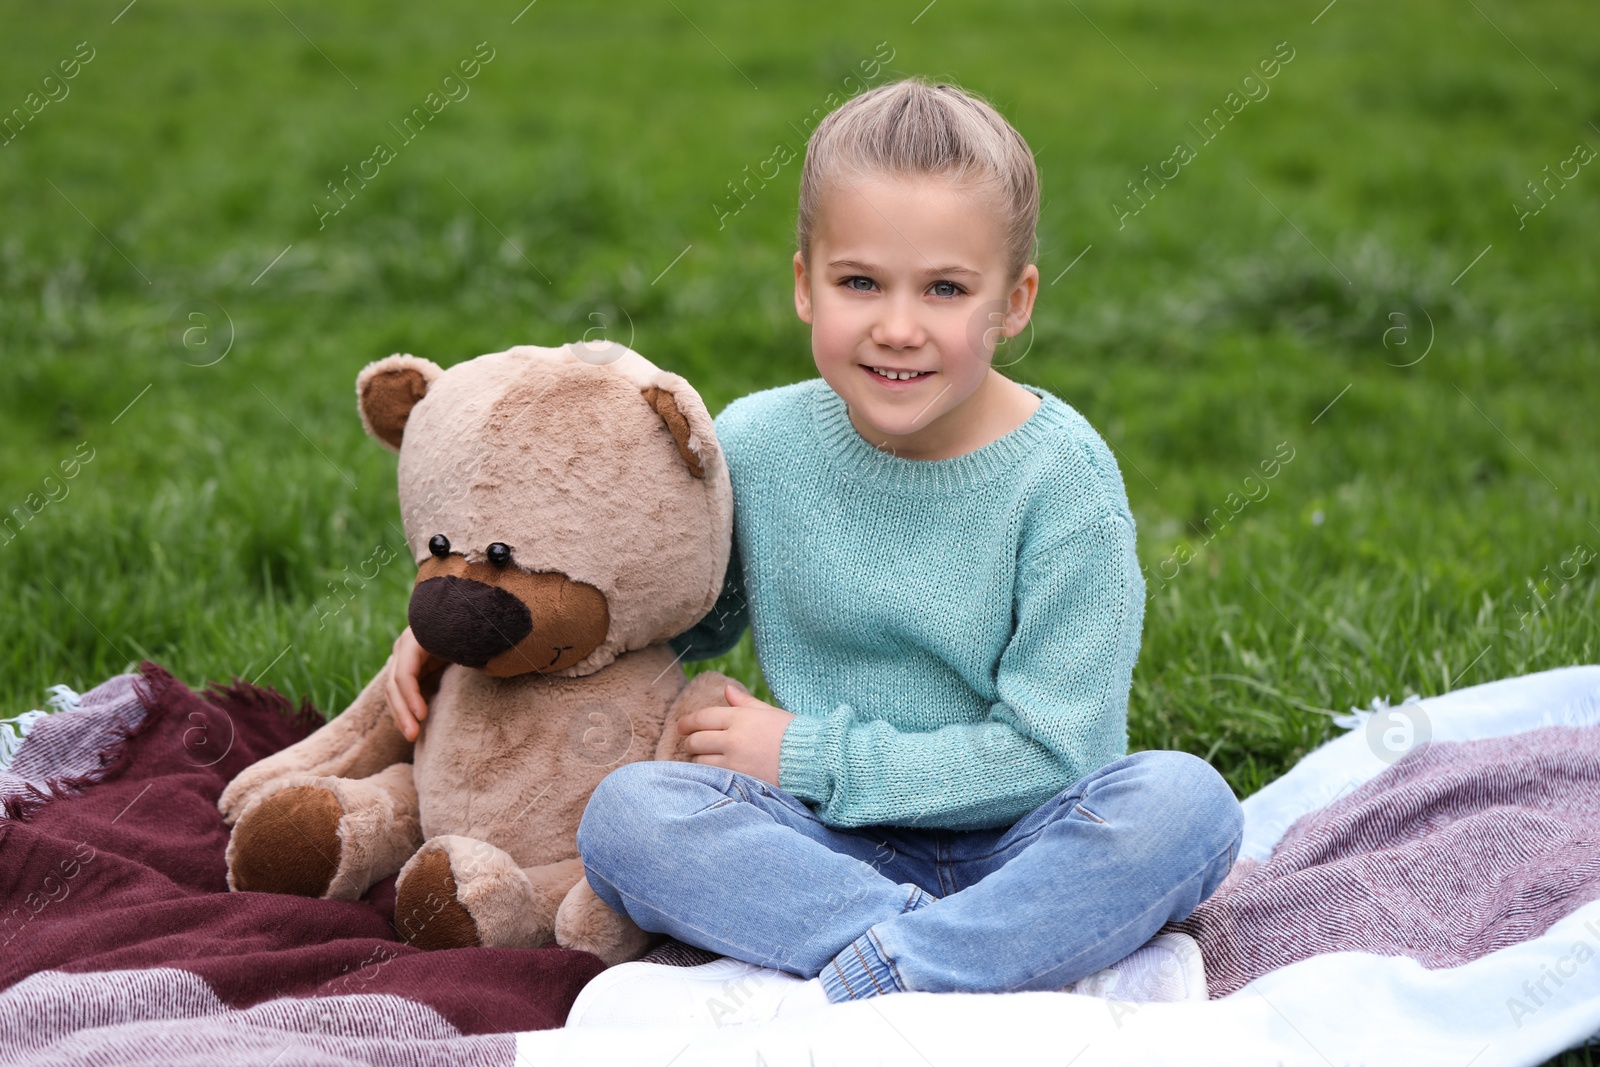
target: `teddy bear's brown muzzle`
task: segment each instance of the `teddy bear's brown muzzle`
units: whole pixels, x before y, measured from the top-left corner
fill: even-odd
[[[426,651],[449,662],[504,678],[523,674],[559,672],[580,662],[604,642],[610,625],[606,596],[598,588],[554,571],[526,571],[513,563],[469,562],[459,553],[421,559],[408,613],[413,634]]]
[[[432,655],[463,666],[482,669],[496,656],[513,647],[531,632],[534,624],[528,606],[508,591],[473,580],[445,575],[424,580],[414,587],[408,611],[409,623],[418,642]]]

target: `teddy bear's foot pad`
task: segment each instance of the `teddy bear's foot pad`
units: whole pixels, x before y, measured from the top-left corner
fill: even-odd
[[[395,913],[397,930],[408,943],[427,950],[464,947],[477,947],[482,944],[474,918],[458,899],[458,887],[453,873],[449,854],[443,850],[425,852],[408,869],[397,893]]]
[[[318,897],[325,895],[338,868],[341,854],[338,826],[345,811],[334,793],[325,787],[305,785],[282,789],[256,804],[240,820],[233,833],[231,881],[234,889]]]
[[[562,897],[581,874],[581,864],[575,859],[523,870],[508,853],[487,842],[459,835],[432,837],[401,869],[396,888],[396,928],[404,939],[424,949],[476,946],[503,948],[534,948],[551,941],[554,916]]]

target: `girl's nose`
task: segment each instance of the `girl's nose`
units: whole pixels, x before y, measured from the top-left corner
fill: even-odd
[[[881,302],[879,315],[874,325],[871,336],[874,343],[884,347],[899,349],[919,346],[923,343],[925,335],[914,301],[900,298],[891,298]]]

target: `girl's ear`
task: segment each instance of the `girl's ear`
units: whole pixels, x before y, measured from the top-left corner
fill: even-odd
[[[795,303],[797,314],[802,321],[810,324],[812,320],[810,290],[810,276],[801,253],[796,252],[794,258],[795,282]]]
[[[359,373],[357,381],[358,407],[365,430],[391,451],[399,451],[406,423],[414,406],[424,398],[430,385],[444,373],[439,366],[428,360],[405,354],[396,354],[368,365]]]
[[[1038,289],[1039,273],[1036,265],[1029,263],[1022,271],[1016,284],[1008,295],[1003,334],[1008,337],[1015,336],[1021,332],[1030,319]]]

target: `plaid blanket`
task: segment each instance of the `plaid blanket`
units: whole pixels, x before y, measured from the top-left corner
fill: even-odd
[[[194,694],[162,668],[149,662],[88,692],[68,711],[32,719],[0,781],[0,894],[0,1062],[157,1064],[509,1064],[515,1055],[513,1033],[561,1026],[579,989],[603,967],[593,955],[560,949],[420,951],[402,943],[392,925],[393,879],[374,887],[360,902],[343,902],[226,891],[224,855],[228,832],[215,807],[221,788],[247,765],[305,736],[323,720],[307,705],[296,710],[279,694],[239,683]]]
[[[786,1048],[799,1031],[770,1023],[741,1036],[554,1032],[581,986],[602,968],[594,956],[557,949],[421,952],[399,942],[392,924],[393,880],[353,903],[225,891],[223,857],[227,834],[214,805],[223,785],[248,764],[303,737],[322,720],[271,691],[237,683],[196,694],[150,662],[61,706],[70,710],[22,720],[26,739],[0,739],[0,890],[0,1063],[121,1064],[490,1064],[575,1062],[719,1048],[729,1063]],[[1600,671],[1578,668],[1478,687],[1430,701],[1440,739],[1375,772],[1356,735],[1334,741],[1246,803],[1248,848],[1226,884],[1181,925],[1201,943],[1214,1001],[1209,1005],[1151,1005],[1103,1018],[1068,994],[944,995],[919,1029],[972,1025],[978,1033],[1074,1034],[1119,1063],[1119,1041],[1155,1041],[1154,1030],[1176,1023],[1276,1050],[1366,1045],[1348,1010],[1373,988],[1377,1016],[1397,997],[1390,1024],[1413,1026],[1434,1046],[1475,1025],[1479,1064],[1539,1062],[1535,1045],[1592,1034],[1595,1020],[1583,1009],[1600,923],[1577,925],[1600,895]],[[807,1039],[862,1050],[882,1037],[895,1062],[919,1062],[884,1018],[926,1016],[926,993],[831,1008],[806,1024]],[[1477,1005],[1446,1029],[1429,1028],[1425,1015],[1457,1000]],[[652,957],[681,965],[709,955],[669,942]],[[1230,1063],[1256,1062],[1238,1046]]]

